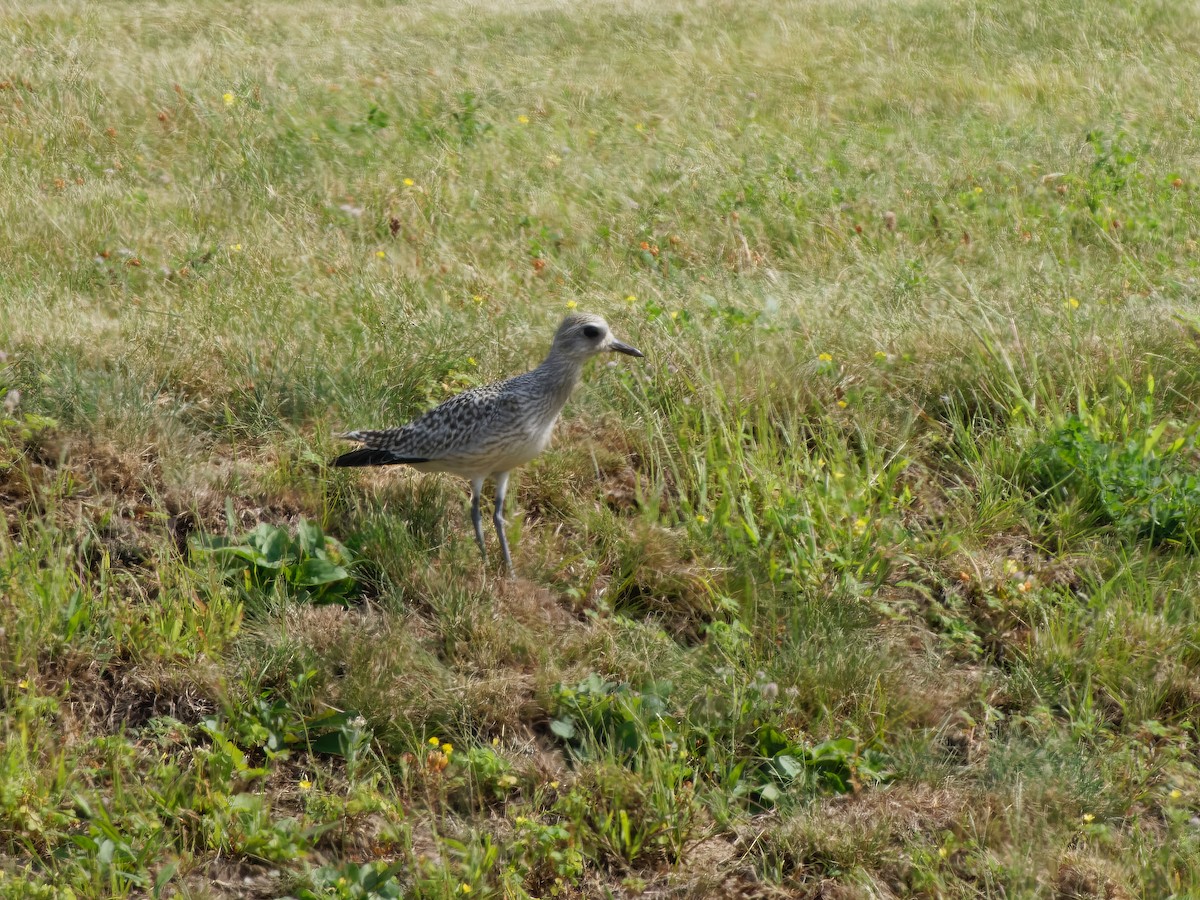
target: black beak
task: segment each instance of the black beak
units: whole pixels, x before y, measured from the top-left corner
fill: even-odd
[[[614,339],[609,346],[609,350],[640,358],[644,357],[643,353],[637,349],[620,341]]]

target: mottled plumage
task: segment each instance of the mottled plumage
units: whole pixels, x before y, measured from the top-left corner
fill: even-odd
[[[472,489],[472,517],[477,540],[486,560],[479,502],[484,480],[491,475],[496,483],[495,523],[506,565],[512,571],[502,513],[509,471],[537,456],[547,446],[562,407],[580,380],[583,366],[592,355],[613,350],[641,358],[641,352],[615,339],[603,318],[585,313],[566,316],[556,333],[548,356],[536,369],[513,378],[469,390],[450,399],[405,426],[383,430],[352,431],[340,436],[364,446],[336,457],[332,466],[408,464],[420,471],[446,471],[469,479]]]

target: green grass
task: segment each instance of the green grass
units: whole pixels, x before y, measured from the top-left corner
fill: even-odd
[[[651,4],[205,3],[64,3],[0,6],[0,510],[0,897],[377,898],[683,896],[1189,897],[1200,893],[1196,722],[1200,707],[1198,412],[1200,397],[1200,183],[1196,178],[1199,15],[1185,5],[1112,2]],[[515,373],[539,360],[561,315],[573,307],[599,312],[647,358],[593,364],[548,453],[516,475],[509,504],[517,580],[479,563],[460,482],[434,476],[327,469],[340,430],[401,422],[465,387]]]

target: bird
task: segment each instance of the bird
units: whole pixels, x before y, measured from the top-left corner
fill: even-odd
[[[510,471],[532,460],[547,447],[563,406],[580,381],[585,363],[598,354],[613,352],[644,358],[642,351],[617,339],[602,316],[586,313],[570,313],[560,323],[546,357],[535,369],[505,380],[469,389],[442,403],[406,425],[380,430],[354,430],[337,436],[362,445],[338,456],[329,463],[335,467],[407,465],[421,472],[448,472],[467,479],[471,488],[471,516],[476,539],[486,566],[487,558],[480,504],[485,479],[492,477],[495,487],[494,523],[508,575],[515,575],[505,531],[504,506]]]

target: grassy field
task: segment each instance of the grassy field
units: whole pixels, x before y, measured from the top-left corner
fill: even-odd
[[[441,3],[436,2],[0,2],[0,685],[0,897],[374,898],[1189,897],[1200,895],[1200,611],[1200,305],[1200,13],[1190,4],[1121,1]],[[599,312],[647,358],[593,362],[547,454],[517,474],[509,498],[516,580],[478,560],[460,480],[405,472],[329,470],[339,430],[399,423],[468,386],[519,372],[538,361],[570,308]]]

